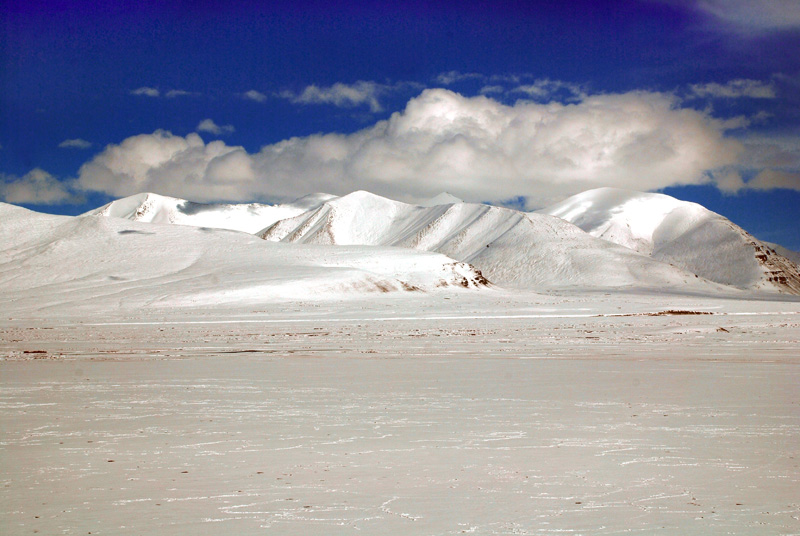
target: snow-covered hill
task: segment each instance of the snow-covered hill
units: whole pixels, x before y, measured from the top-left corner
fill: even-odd
[[[310,300],[341,299],[371,293],[418,291],[437,291],[446,287],[457,289],[483,287],[486,281],[469,265],[455,261],[443,255],[395,248],[326,247],[271,243],[242,232],[175,225],[161,225],[94,216],[73,217],[45,215],[0,202],[0,308],[6,315],[16,311],[47,310],[52,307],[72,307],[76,310],[107,311],[231,304],[244,305],[279,300]]]
[[[267,240],[309,244],[393,246],[439,252],[458,260],[472,264],[483,272],[489,280],[502,286],[537,290],[628,287],[718,291],[712,284],[682,270],[609,242],[593,237],[561,219],[539,214],[527,214],[514,210],[478,204],[462,203],[424,207],[397,202],[365,192],[356,192],[327,202],[298,216],[277,222],[257,234]]]
[[[795,264],[727,219],[695,203],[685,202],[663,194],[647,193],[611,188],[601,188],[584,192],[538,212],[559,217],[576,225],[593,236],[604,239],[650,256],[654,259],[675,265],[710,280],[739,288],[787,292],[800,295],[800,272]]]
[[[84,214],[123,218],[134,221],[161,223],[169,223],[202,227],[236,230],[253,233],[278,220],[294,216],[316,207],[335,196],[320,193],[308,195],[290,203],[277,205],[268,205],[255,203],[247,204],[206,204],[150,193],[142,193],[117,200]]]

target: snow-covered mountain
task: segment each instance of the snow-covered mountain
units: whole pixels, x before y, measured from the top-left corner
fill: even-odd
[[[489,280],[502,286],[540,290],[572,288],[592,288],[637,287],[694,290],[716,290],[712,284],[676,267],[657,261],[624,247],[593,237],[561,219],[541,214],[528,214],[509,209],[470,203],[460,203],[427,207],[409,205],[364,192],[356,192],[327,202],[296,217],[278,221],[257,234],[267,240],[307,244],[392,246],[437,252],[473,265],[484,273]]]
[[[458,291],[486,286],[484,278],[470,266],[438,254],[395,248],[327,247],[269,243],[250,234],[226,230],[174,225],[160,225],[94,216],[73,217],[45,215],[0,202],[0,308],[6,315],[18,311],[46,311],[51,308],[98,311],[152,309],[225,304],[246,305],[278,300],[309,300],[342,299],[372,293],[419,291]]]
[[[798,266],[724,217],[706,209],[699,204],[681,201],[663,194],[647,193],[611,188],[601,188],[584,192],[538,212],[556,216],[576,225],[590,234],[650,256],[657,260],[677,266],[710,280],[743,289],[776,290],[800,295],[800,273]]]
[[[236,230],[253,233],[278,220],[294,216],[316,207],[335,196],[321,193],[311,194],[287,204],[271,205],[253,203],[249,204],[206,204],[150,193],[142,193],[119,199],[84,214],[123,218],[134,221],[164,223]]]

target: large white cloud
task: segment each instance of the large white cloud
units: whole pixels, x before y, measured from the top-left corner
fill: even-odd
[[[711,170],[736,165],[743,145],[725,136],[726,124],[700,111],[681,107],[674,95],[646,92],[589,96],[574,104],[518,102],[511,107],[484,96],[468,98],[444,89],[429,89],[409,102],[403,111],[353,134],[325,134],[293,138],[263,148],[255,155],[217,141],[206,144],[194,133],[182,138],[163,131],[132,137],[109,147],[81,168],[77,184],[83,189],[101,191],[118,197],[148,190],[195,200],[274,200],[290,198],[321,190],[340,195],[359,188],[405,200],[419,199],[447,191],[470,201],[501,201],[519,196],[528,197],[530,206],[539,206],[595,186],[616,186],[647,191],[682,184],[699,184],[715,180]]]

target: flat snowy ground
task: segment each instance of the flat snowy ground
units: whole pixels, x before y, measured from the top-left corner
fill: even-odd
[[[647,295],[526,296],[476,291],[433,296],[383,296],[367,301],[271,305],[267,310],[154,311],[137,316],[2,318],[0,328],[0,531],[4,534],[457,534],[800,534],[800,302]],[[714,314],[646,315],[672,309]]]

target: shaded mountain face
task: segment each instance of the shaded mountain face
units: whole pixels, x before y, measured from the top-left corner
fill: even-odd
[[[719,287],[688,272],[588,234],[571,224],[555,217],[478,204],[462,203],[424,207],[397,202],[365,192],[355,192],[326,202],[319,207],[297,216],[276,222],[256,234],[266,240],[307,244],[391,246],[438,252],[475,266],[491,281],[501,286],[538,290],[620,288],[678,289],[700,291],[720,291]]]
[[[85,214],[122,218],[134,221],[164,223],[236,230],[250,233],[254,233],[273,222],[299,214],[335,197],[328,194],[311,194],[290,203],[277,205],[253,204],[212,204],[196,203],[176,198],[150,193],[142,193],[136,195],[120,199]]]
[[[672,264],[712,281],[742,289],[776,291],[800,295],[800,272],[797,265],[777,252],[774,248],[760,241],[729,220],[695,203],[681,201],[666,195],[609,188],[602,188],[584,192],[538,212],[559,217],[579,227],[591,235],[629,248],[663,262]]]

